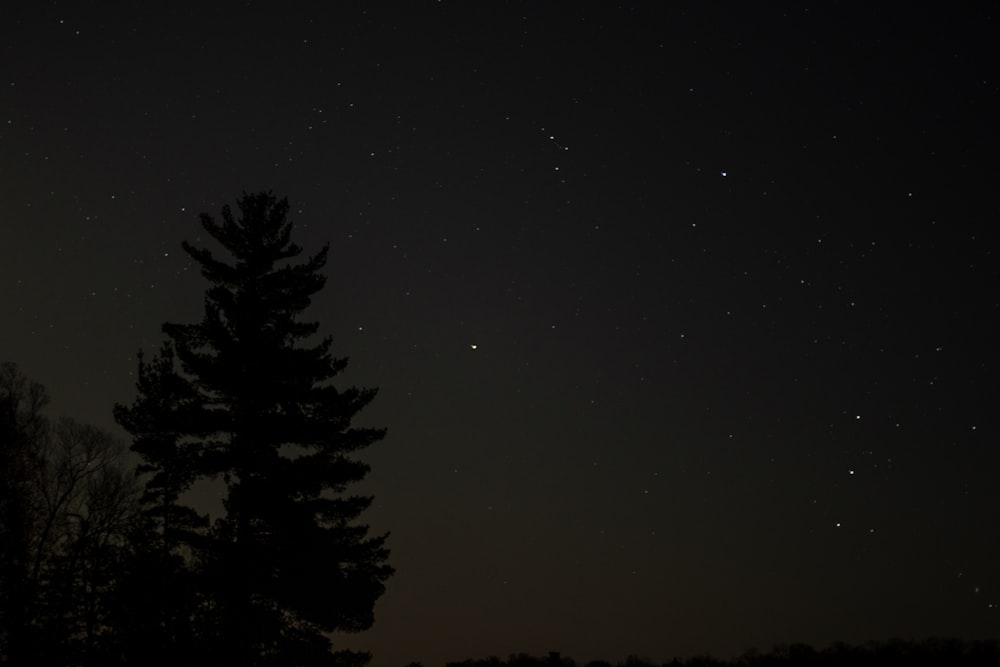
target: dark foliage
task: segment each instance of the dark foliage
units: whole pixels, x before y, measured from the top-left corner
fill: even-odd
[[[0,663],[14,665],[102,665],[118,654],[119,607],[117,596],[130,555],[130,537],[139,518],[133,471],[124,464],[124,447],[102,430],[64,418],[51,422],[40,413],[47,401],[45,389],[24,377],[12,363],[0,364],[0,589]]]
[[[220,223],[203,213],[201,225],[231,257],[219,260],[212,251],[183,243],[211,285],[206,293],[204,318],[197,324],[164,324],[169,341],[151,363],[140,362],[137,400],[130,406],[116,406],[116,418],[134,437],[133,450],[143,457],[142,471],[149,474],[143,501],[157,536],[146,566],[156,573],[158,643],[166,653],[209,664],[274,665],[325,665],[364,664],[368,654],[332,653],[328,633],[368,629],[373,621],[373,606],[392,570],[386,563],[385,536],[370,537],[366,526],[355,523],[372,498],[345,495],[349,486],[365,477],[368,467],[350,455],[384,437],[384,430],[351,427],[351,419],[375,396],[375,390],[336,389],[330,381],[346,367],[347,360],[332,357],[329,337],[309,346],[306,341],[318,332],[318,324],[299,319],[326,280],[319,272],[326,262],[327,247],[300,264],[288,263],[303,252],[292,240],[287,201],[262,192],[241,197],[238,219],[224,206]],[[198,480],[220,480],[224,487],[224,514],[210,525],[182,501],[182,495]],[[186,639],[180,637],[181,628],[193,628]]]
[[[722,660],[706,655],[674,660],[661,666],[648,660],[634,655],[614,664],[614,667],[788,667],[796,666],[839,667],[860,665],[866,667],[940,666],[983,667],[1000,664],[1000,642],[995,640],[983,641],[969,641],[933,638],[922,642],[897,640],[873,642],[858,646],[837,643],[825,649],[819,650],[803,643],[775,647],[768,653],[761,653],[753,649],[732,660]],[[445,667],[576,667],[575,661],[552,652],[546,657],[537,657],[520,653],[510,655],[506,661],[493,656],[483,659],[447,663]],[[612,667],[612,663],[602,660],[587,662],[584,667]]]
[[[9,656],[12,661],[21,661],[27,650],[25,643],[28,633],[35,591],[30,575],[32,562],[30,545],[32,536],[33,512],[31,501],[38,449],[46,424],[40,410],[49,402],[44,388],[24,377],[12,363],[5,362],[0,367],[0,655]]]

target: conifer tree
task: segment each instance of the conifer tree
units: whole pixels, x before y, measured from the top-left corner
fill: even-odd
[[[349,494],[348,486],[365,478],[369,467],[351,455],[384,437],[383,429],[351,427],[351,420],[375,395],[375,389],[336,388],[331,381],[346,367],[347,359],[332,357],[330,337],[309,344],[320,325],[299,319],[327,279],[320,272],[327,259],[328,245],[302,263],[293,263],[303,250],[292,241],[287,201],[268,193],[244,194],[238,202],[239,219],[224,205],[221,223],[202,213],[201,226],[231,257],[219,259],[211,250],[182,244],[209,282],[203,320],[194,324],[164,324],[169,343],[154,364],[140,367],[139,399],[130,407],[118,406],[118,420],[136,437],[134,446],[151,474],[146,490],[161,501],[159,518],[163,532],[181,493],[197,480],[222,480],[224,514],[212,524],[198,564],[205,600],[198,620],[201,658],[231,664],[319,665],[362,664],[367,654],[331,651],[329,632],[362,630],[372,626],[374,605],[393,569],[387,564],[386,536],[369,536],[368,527],[356,522],[372,498]]]
[[[176,372],[173,346],[168,341],[149,363],[140,351],[137,383],[138,397],[131,407],[115,405],[114,417],[133,437],[131,449],[143,458],[135,472],[147,475],[141,499],[143,520],[133,535],[133,555],[127,564],[119,594],[123,651],[131,663],[139,661],[152,665],[173,665],[192,653],[193,637],[192,624],[197,608],[197,572],[191,561],[206,545],[207,516],[180,502],[181,496],[190,489],[197,476],[197,442],[186,442],[179,430],[192,422],[188,418],[197,408],[197,396],[189,382]]]

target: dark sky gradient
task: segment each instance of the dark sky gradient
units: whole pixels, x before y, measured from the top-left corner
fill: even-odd
[[[264,188],[290,198],[298,241],[313,252],[330,241],[329,283],[310,312],[351,363],[344,382],[381,387],[363,422],[389,427],[389,437],[364,455],[374,468],[363,489],[377,498],[367,520],[389,538],[397,573],[377,608],[376,628],[347,641],[374,652],[374,667],[555,650],[582,660],[641,654],[655,661],[705,652],[721,657],[778,643],[948,636],[995,639],[1000,633],[1000,509],[997,370],[1000,70],[998,21],[993,3],[936,3],[935,10],[863,3],[399,3],[91,3],[13,2],[0,19],[0,359],[15,361],[54,395],[53,409],[115,430],[111,405],[134,399],[135,350],[159,347],[161,322],[199,319],[205,283],[179,246],[182,239],[205,243],[196,216]]]

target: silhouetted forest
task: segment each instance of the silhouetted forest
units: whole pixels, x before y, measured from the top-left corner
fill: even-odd
[[[167,340],[151,360],[139,352],[135,402],[114,407],[114,418],[133,437],[129,447],[141,460],[136,468],[127,463],[125,446],[101,430],[69,419],[49,420],[42,412],[49,399],[45,389],[9,362],[0,366],[0,660],[7,665],[363,665],[369,653],[332,650],[331,633],[364,631],[374,623],[373,607],[391,573],[384,536],[370,536],[358,519],[373,499],[347,492],[369,469],[351,455],[384,437],[383,429],[351,427],[351,418],[375,396],[375,390],[332,386],[348,360],[332,356],[330,338],[308,343],[320,327],[299,317],[325,283],[326,247],[300,264],[291,263],[303,250],[292,241],[287,201],[262,192],[241,197],[238,216],[223,206],[221,223],[203,213],[202,227],[229,255],[221,260],[211,250],[182,244],[208,281],[202,322],[163,325]],[[185,496],[198,481],[219,484],[223,508],[214,518],[186,502]]]
[[[580,663],[554,652],[542,657],[525,654],[511,654],[505,661],[495,656],[447,663],[444,667],[771,667],[806,665],[816,667],[839,667],[843,666],[882,667],[921,665],[990,666],[1000,664],[1000,644],[997,640],[979,641],[933,638],[921,642],[900,640],[874,641],[859,645],[836,643],[821,650],[805,644],[778,646],[765,653],[752,649],[733,659],[723,660],[706,655],[674,660],[661,665],[634,655],[615,663],[602,660],[596,660]],[[412,663],[407,667],[423,667],[418,663]]]

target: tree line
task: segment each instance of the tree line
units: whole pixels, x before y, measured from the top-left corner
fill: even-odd
[[[487,658],[448,662],[444,667],[790,667],[794,666],[823,667],[908,667],[912,666],[969,667],[986,667],[1000,664],[1000,640],[981,640],[971,641],[954,638],[930,638],[923,641],[901,640],[873,641],[858,645],[837,642],[825,648],[818,649],[806,644],[779,645],[764,653],[752,648],[739,656],[724,661],[705,654],[659,664],[635,655],[614,663],[603,660],[592,660],[581,664],[554,651],[545,656],[535,656],[524,653],[511,654],[506,660],[493,656]],[[421,663],[412,663],[406,667],[422,667]]]
[[[384,430],[351,426],[352,418],[374,398],[376,390],[334,386],[333,379],[346,368],[347,359],[332,356],[330,338],[315,339],[320,326],[301,317],[323,285],[328,247],[296,264],[303,249],[292,241],[287,201],[268,192],[242,195],[238,216],[226,205],[219,221],[202,213],[201,226],[225,253],[219,257],[210,249],[181,244],[208,282],[202,320],[193,324],[164,323],[165,342],[149,360],[140,351],[134,402],[114,406],[114,418],[132,438],[127,448],[139,456],[138,466],[128,465],[125,446],[101,430],[66,418],[51,420],[44,413],[47,391],[8,362],[0,365],[0,665],[364,665],[369,653],[333,649],[331,633],[364,631],[374,623],[373,608],[391,574],[385,535],[374,535],[358,520],[373,499],[349,492],[369,471],[355,454],[383,438]],[[187,502],[193,485],[210,480],[221,486],[223,510],[213,517]]]

